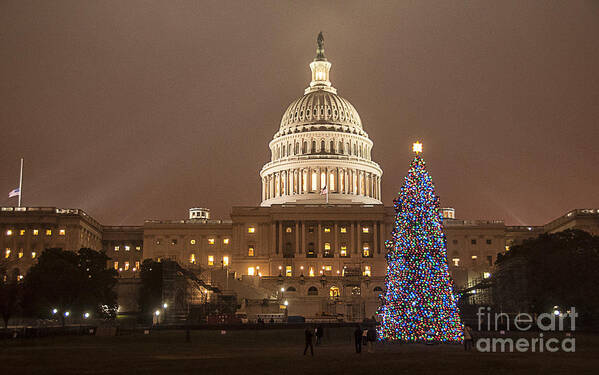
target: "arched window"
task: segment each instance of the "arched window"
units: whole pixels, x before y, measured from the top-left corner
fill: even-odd
[[[329,291],[329,294],[331,298],[335,298],[340,297],[340,291],[338,287],[334,286],[332,286]]]
[[[325,152],[325,141],[323,140],[321,140],[321,143],[320,152],[323,153]]]
[[[296,142],[295,145],[295,149],[294,154],[297,154],[295,155],[299,154],[299,143]]]
[[[311,153],[314,153],[312,154],[316,153],[316,142],[314,139],[312,142]]]
[[[379,293],[383,292],[383,290],[380,286],[376,286],[376,288],[375,286],[373,290],[375,293]]]
[[[329,151],[331,154],[334,153],[334,142],[332,139],[330,142],[330,147]]]
[[[318,289],[315,287],[313,286],[308,289],[307,295],[313,296],[317,296],[318,294]]]
[[[343,143],[344,142],[340,141],[339,142],[337,153],[339,154],[343,154]]]
[[[302,154],[306,154],[307,152],[307,143],[305,140],[303,143],[302,150]]]
[[[296,292],[296,290],[293,286],[289,286],[291,287],[288,287],[286,291],[289,292]]]
[[[286,155],[286,148],[284,144],[282,147],[282,157],[285,157]]]

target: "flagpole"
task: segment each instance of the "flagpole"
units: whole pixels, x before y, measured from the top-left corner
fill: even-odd
[[[20,170],[19,189],[18,207],[21,207],[22,193],[23,189],[22,191],[23,172],[24,159],[22,158],[21,157]]]

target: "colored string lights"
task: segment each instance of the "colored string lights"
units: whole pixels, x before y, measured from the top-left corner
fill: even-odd
[[[447,263],[447,253],[438,198],[435,193],[433,180],[426,170],[424,160],[416,153],[398,197],[394,202],[396,220],[391,239],[386,243],[387,251],[387,263],[386,290],[378,313],[383,323],[378,327],[379,339],[387,341],[416,341],[463,342],[462,326]]]

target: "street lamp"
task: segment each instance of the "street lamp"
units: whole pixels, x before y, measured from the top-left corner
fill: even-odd
[[[55,314],[53,315],[57,314],[58,310],[55,308],[53,309],[52,310],[52,314]]]
[[[83,319],[87,319],[91,316],[90,315],[87,311],[86,313],[84,313],[83,317],[85,318]]]
[[[168,304],[166,303],[165,304],[164,302],[163,307],[165,310],[168,306]]]
[[[65,317],[68,317],[70,314],[69,310],[68,312],[67,310],[64,314]]]

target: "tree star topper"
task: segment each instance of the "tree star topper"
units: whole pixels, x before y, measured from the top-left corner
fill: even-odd
[[[421,153],[423,149],[423,145],[418,140],[415,144],[414,142],[413,145],[412,151],[417,154]]]

